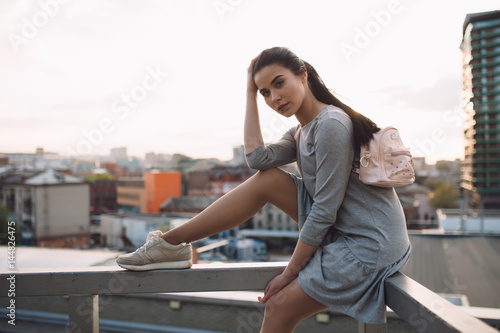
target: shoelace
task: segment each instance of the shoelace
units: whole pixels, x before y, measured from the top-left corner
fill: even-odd
[[[158,241],[162,234],[160,230],[156,230],[149,233],[145,244],[138,249],[142,251],[145,253],[147,253],[147,249],[148,245],[149,245],[155,241]]]

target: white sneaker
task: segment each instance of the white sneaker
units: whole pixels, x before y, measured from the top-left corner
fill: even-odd
[[[162,233],[160,230],[156,230],[149,233],[145,244],[132,253],[120,255],[116,260],[119,266],[126,269],[137,271],[141,271],[159,269],[177,269],[188,268],[192,266],[192,251],[191,244],[184,243],[177,245],[170,244],[161,238]]]

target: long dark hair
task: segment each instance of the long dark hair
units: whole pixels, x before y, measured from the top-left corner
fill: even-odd
[[[320,102],[338,107],[347,113],[350,118],[353,125],[354,139],[354,149],[359,152],[361,146],[365,145],[373,138],[373,134],[381,130],[374,122],[367,117],[357,112],[334,96],[326,86],[317,72],[309,63],[300,59],[297,55],[287,48],[283,47],[274,47],[262,51],[254,66],[253,73],[253,77],[261,69],[266,66],[273,64],[277,64],[288,69],[298,76],[303,72],[302,66],[305,66],[308,76],[308,85],[315,98]]]

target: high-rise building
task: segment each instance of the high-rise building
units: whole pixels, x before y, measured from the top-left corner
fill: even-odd
[[[464,132],[465,140],[465,155],[462,172],[462,184],[468,205],[473,208],[500,208],[500,202],[500,10],[487,12],[467,14],[463,27],[463,39],[461,45],[463,57],[463,106],[466,116]]]
[[[110,151],[110,155],[112,159],[116,162],[125,160],[128,158],[127,149],[126,147],[122,147],[118,148],[112,148]]]

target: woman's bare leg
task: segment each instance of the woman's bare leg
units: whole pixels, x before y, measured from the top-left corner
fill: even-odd
[[[263,323],[262,324],[261,333],[285,333],[292,332],[298,323],[307,318],[328,308],[327,307],[313,299],[300,288],[297,278],[269,299],[266,304]]]
[[[289,174],[279,169],[271,169],[264,171],[260,171],[239,186],[223,196],[188,222],[163,234],[162,238],[171,244],[176,245],[184,242],[189,243],[235,227],[241,224],[249,219],[263,207],[268,201],[282,210],[295,221],[298,222],[297,193],[295,183]]]

